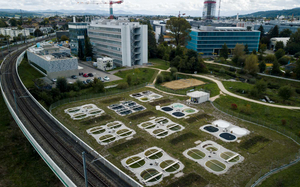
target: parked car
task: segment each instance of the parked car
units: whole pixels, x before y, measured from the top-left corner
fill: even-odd
[[[84,85],[88,84],[86,81],[82,81]]]
[[[88,73],[89,78],[90,77],[94,77],[94,75],[92,73]]]
[[[91,83],[92,82],[91,79],[87,79],[86,81],[87,83]]]
[[[83,72],[79,72],[79,76],[83,75],[84,73]]]
[[[57,80],[58,79],[54,78],[50,80],[54,83],[58,82],[57,81]]]
[[[107,76],[106,75],[103,79],[106,81],[109,81],[111,79]]]
[[[88,74],[84,74],[83,77],[88,77]]]
[[[103,82],[104,82],[103,78],[102,77],[98,77],[99,80]]]
[[[71,78],[73,79],[77,79],[77,76],[76,75],[72,75]]]

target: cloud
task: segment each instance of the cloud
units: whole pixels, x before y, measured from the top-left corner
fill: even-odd
[[[176,15],[179,11],[187,13],[187,15],[200,16],[202,15],[203,7],[204,0],[188,0],[190,1],[182,0],[124,0],[124,3],[119,5],[114,5],[114,10],[123,10],[123,11],[140,13],[149,14],[171,14]],[[87,10],[91,9],[94,10],[98,8],[102,10],[108,9],[109,4],[97,5],[87,5],[77,4],[77,1],[87,2],[87,0],[50,0],[9,0],[9,4],[7,1],[0,1],[0,7],[3,9],[12,9],[35,10],[45,10],[49,9],[56,10],[64,9],[69,10]],[[225,16],[234,15],[237,13],[242,14],[259,11],[289,9],[294,8],[299,6],[298,0],[270,0],[266,1],[254,0],[222,0],[221,7],[221,15]],[[98,2],[104,1],[109,3],[109,0],[98,0]],[[219,2],[219,0],[217,0],[217,8]],[[216,13],[219,11],[217,9]]]

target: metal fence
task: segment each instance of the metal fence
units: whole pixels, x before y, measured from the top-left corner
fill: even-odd
[[[75,102],[92,99],[97,98],[105,97],[107,96],[111,96],[127,92],[131,92],[131,91],[145,87],[149,83],[145,83],[140,85],[139,85],[127,88],[128,89],[117,90],[113,90],[108,92],[92,94],[79,96],[79,97],[68,98],[61,100],[58,101],[52,104],[51,105],[49,108],[50,114],[52,110],[59,106],[70,103]]]
[[[274,124],[254,118],[250,117],[251,116],[244,115],[221,106],[216,103],[211,102],[212,106],[216,109],[222,112],[227,114],[238,118],[244,121],[249,122],[256,125],[265,127],[285,136],[293,141],[297,144],[300,145],[300,137],[299,137],[293,133],[287,130],[283,127],[279,125]],[[250,180],[247,184],[246,187],[253,187],[257,185],[269,176],[283,169],[299,162],[300,160],[300,149],[299,152],[295,154],[278,161],[274,160],[272,160],[271,165],[262,169],[253,177]]]

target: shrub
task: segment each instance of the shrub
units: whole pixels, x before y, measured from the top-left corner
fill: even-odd
[[[282,119],[281,122],[284,127],[286,124],[286,120],[284,119]]]
[[[253,110],[252,112],[251,105],[248,104],[240,107],[240,112],[248,115],[252,114]]]
[[[222,67],[219,71],[219,73],[224,74],[225,73],[225,69],[223,68]]]
[[[299,58],[300,56],[300,52],[297,52],[294,56],[295,58]]]
[[[164,78],[163,75],[159,74],[157,77],[156,82],[158,84],[163,83]]]
[[[280,88],[278,92],[278,96],[280,96],[284,101],[289,99],[293,94],[294,93],[293,90],[290,85],[286,85],[286,86]]]
[[[230,66],[229,71],[234,72],[236,71],[236,68],[232,67],[231,68]]]
[[[250,92],[250,95],[254,97],[258,97],[259,96],[259,92],[257,88],[255,87],[253,87]]]
[[[241,69],[237,72],[240,74],[246,74],[246,71],[243,69]]]
[[[255,84],[256,83],[256,79],[254,78],[250,78],[249,81],[250,84]]]
[[[129,73],[126,77],[126,82],[127,80],[128,85],[131,85],[132,81],[132,77]]]
[[[296,93],[299,94],[300,94],[300,89],[295,89]]]
[[[237,110],[237,105],[233,103],[232,105],[231,103],[231,107],[233,110]]]
[[[169,75],[168,75],[164,77],[164,82],[168,82],[172,80],[172,77]]]
[[[287,56],[284,56],[282,57],[277,61],[282,65],[287,65],[290,60],[291,59]]]
[[[284,56],[285,54],[285,50],[281,49],[280,49],[276,51],[275,54],[275,55],[278,60]]]
[[[122,82],[118,84],[117,88],[120,89],[125,89],[129,87],[128,83],[126,82]]]

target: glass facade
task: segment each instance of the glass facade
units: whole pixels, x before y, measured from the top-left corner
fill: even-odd
[[[187,49],[192,49],[198,52],[199,53],[203,53],[203,56],[212,56],[214,52],[215,53],[219,53],[219,51],[225,42],[229,49],[234,49],[237,43],[245,45],[248,44],[249,51],[253,51],[254,49],[258,51],[260,36],[260,31],[200,31],[192,30],[190,34],[191,38],[187,45]]]
[[[78,49],[79,43],[80,43],[82,47],[82,51],[84,54],[84,49],[85,43],[84,36],[87,35],[87,27],[88,23],[68,23],[69,27],[70,45],[71,53],[77,55],[78,55]]]

